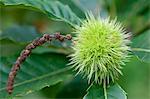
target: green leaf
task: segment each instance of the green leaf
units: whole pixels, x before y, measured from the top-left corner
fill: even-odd
[[[83,8],[81,8],[80,3],[81,1],[75,1],[75,0],[55,0],[55,1],[58,1],[61,2],[61,3],[66,4],[72,9],[73,12],[75,13],[76,15],[78,15],[78,17],[80,17],[80,18],[85,18],[85,14]],[[90,2],[88,1],[88,2]],[[54,1],[54,0],[53,0]],[[83,7],[83,6],[82,7]]]
[[[106,4],[105,4],[107,9],[109,10],[109,13],[112,18],[112,16],[114,17],[118,16],[118,20],[121,20],[123,24],[124,24],[127,29],[127,30],[132,31],[133,34],[136,35],[140,34],[141,33],[146,30],[148,30],[150,25],[149,14],[149,8],[150,2],[147,1],[149,0],[124,0],[126,1],[118,0],[105,0]]]
[[[2,33],[0,35],[0,39],[6,39],[6,38],[13,41],[18,42],[29,42],[36,38],[40,36],[42,34],[39,34],[33,26],[24,26],[26,25],[22,26],[21,26],[14,24],[14,25],[2,31]]]
[[[122,87],[126,90],[128,97],[128,99],[150,99],[149,89],[150,89],[150,63],[146,63],[139,60],[137,57],[133,56],[132,58],[131,56],[130,62],[128,62],[122,70],[123,70],[122,73],[123,71],[123,76],[119,78],[119,82],[117,83],[121,84]]]
[[[82,97],[86,94],[86,90],[88,87],[87,79],[85,78],[84,80],[83,77],[81,75],[77,75],[79,76],[76,76],[69,82],[64,83],[64,87],[63,85],[62,88],[59,92],[55,98],[57,99],[61,99],[59,98],[64,99],[81,99],[81,97]],[[75,76],[75,71],[74,74]]]
[[[79,17],[77,17],[67,5],[64,5],[58,1],[41,0],[40,0],[2,0],[3,5],[6,6],[23,6],[28,8],[31,9],[31,7],[35,9],[37,9],[42,12],[46,14],[49,17],[55,20],[63,21],[68,23],[72,26],[74,27],[76,25],[80,25],[81,23],[81,21]]]
[[[20,52],[25,46],[38,37],[43,36],[40,34],[38,34],[34,27],[30,26],[26,26],[12,25],[14,26],[10,27],[7,29],[3,31],[2,32],[0,35],[0,41],[1,47],[0,45],[1,52],[1,56],[5,56],[19,54]],[[59,53],[68,54],[72,51],[70,50],[72,49],[68,48],[71,44],[70,43],[72,42],[67,41],[63,42],[55,41],[51,41],[51,43],[47,43],[42,46],[38,47],[32,51],[34,52],[32,53],[45,53],[50,52]]]
[[[47,86],[50,86],[62,81],[69,79],[72,75],[71,68],[66,66],[66,65],[68,61],[64,55],[60,54],[57,54],[48,53],[44,54],[33,54],[21,65],[21,69],[18,73],[15,80],[14,91],[12,95],[13,97],[18,96],[22,96],[39,90]],[[8,76],[8,74],[12,65],[15,61],[17,57],[1,57],[0,66],[0,86],[0,98],[7,98],[8,96],[8,94],[5,89],[6,89],[6,84]]]
[[[147,31],[136,37],[132,40],[132,50],[135,55],[138,56],[139,60],[140,58],[141,60],[146,62],[150,62],[150,30]]]
[[[0,42],[0,47],[1,53],[0,51],[1,56],[9,56],[17,54],[19,54],[20,51],[24,48],[25,44],[18,43],[8,39],[1,39]]]
[[[18,55],[21,51],[22,49],[23,51],[23,47],[24,49],[26,45],[30,43],[13,41],[7,38],[3,39],[0,39],[0,45],[1,53],[0,51],[2,57],[3,56],[7,56]],[[67,45],[68,43],[69,42],[64,42],[62,43],[58,41],[56,42],[58,43],[50,42],[52,43],[47,43],[42,46],[40,46],[33,50],[32,53],[37,53],[39,54],[46,53],[50,52],[63,54],[67,55],[71,53],[72,51],[72,49],[68,47],[71,45]]]
[[[49,46],[44,46],[38,47],[32,51],[34,52],[32,53],[36,53],[40,54],[50,52],[63,54],[67,55],[71,53],[72,49],[65,47],[58,47],[55,45],[47,45]]]
[[[127,97],[125,91],[117,84],[116,84],[109,86],[107,89],[107,98],[110,99],[127,99]],[[105,99],[104,96],[103,87],[99,85],[93,84],[92,84],[88,90],[87,94],[84,96],[84,99]]]

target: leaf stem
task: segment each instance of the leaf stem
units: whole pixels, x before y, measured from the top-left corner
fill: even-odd
[[[107,96],[106,84],[106,80],[105,78],[103,83],[104,95],[104,99],[108,99]]]

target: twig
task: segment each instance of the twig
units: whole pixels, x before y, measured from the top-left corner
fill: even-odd
[[[62,42],[66,39],[69,40],[73,39],[72,38],[72,36],[68,34],[68,35],[65,36],[61,35],[59,34],[61,33],[55,33],[54,35],[46,34],[44,34],[41,38],[35,39],[32,43],[28,44],[25,48],[21,53],[19,57],[17,59],[10,72],[9,75],[6,90],[7,88],[7,91],[10,95],[13,91],[13,88],[14,80],[16,76],[17,72],[20,68],[21,65],[25,60],[31,53],[32,50],[36,48],[36,47],[41,45],[48,41],[52,41],[50,40],[54,39],[58,40]]]

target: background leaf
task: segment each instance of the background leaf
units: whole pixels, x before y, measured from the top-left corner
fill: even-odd
[[[0,39],[7,39],[17,42],[25,42],[23,43],[28,42],[29,42],[38,37],[41,36],[36,30],[33,26],[27,26],[23,25],[25,26],[14,25],[2,31],[2,33],[0,35]]]
[[[61,81],[69,79],[72,75],[70,67],[68,67],[66,66],[67,62],[67,60],[64,55],[58,54],[46,53],[44,54],[33,54],[22,64],[21,69],[18,73],[18,75],[16,76],[14,88],[15,88],[13,93],[12,96],[22,96],[30,93],[41,89],[47,86],[50,86],[55,84]],[[11,66],[15,61],[16,57],[1,57],[0,66],[0,74],[1,72],[0,79],[0,97],[3,98],[8,96],[8,94],[5,89],[6,89],[6,85],[8,74],[10,70]]]
[[[42,36],[42,34],[39,34],[35,29],[33,26],[25,26],[13,25],[13,26],[6,29],[2,31],[2,33],[0,35],[0,41],[1,47],[0,45],[1,52],[1,56],[6,56],[10,55],[10,56],[18,54],[16,55],[18,55],[25,46],[35,39]],[[53,41],[51,42],[49,44],[49,42],[43,45],[43,46],[38,47],[32,51],[34,52],[32,53],[39,53],[52,52],[59,53],[68,54],[72,51],[70,50],[72,49],[68,48],[71,44],[71,42],[67,41],[66,41],[62,43],[58,41]]]
[[[21,44],[8,39],[0,39],[0,48],[1,56],[11,56],[17,54],[19,54],[22,49],[24,48],[25,44]]]
[[[136,57],[135,56],[130,59],[130,63],[129,61],[124,67],[122,71],[123,71],[123,75],[120,78],[118,82],[127,93],[128,99],[149,99],[150,97],[150,93],[149,95],[150,91],[150,63],[146,63],[141,61]]]
[[[55,0],[55,1],[58,1],[66,5],[68,5],[71,9],[79,18],[85,18],[85,13],[84,11],[83,8],[81,8],[81,6],[79,6],[79,4],[81,1],[75,1],[75,0]],[[54,1],[54,0],[53,0]]]
[[[117,17],[119,21],[120,21],[124,24],[127,29],[127,30],[132,32],[134,36],[140,34],[149,29],[150,24],[149,15],[150,17],[149,12],[149,7],[150,3],[149,0],[106,0],[104,1],[105,3],[105,9],[107,9],[110,17],[114,18]]]
[[[68,23],[74,27],[76,25],[80,25],[81,23],[81,21],[79,17],[77,17],[67,5],[63,5],[63,4],[57,1],[40,0],[32,1],[34,0],[32,0],[2,0],[2,2],[4,5],[5,6],[16,6],[14,5],[19,6],[19,5],[22,6],[32,9],[30,7],[37,9],[40,11],[41,11],[47,15],[49,17],[55,20],[58,20],[63,21]]]
[[[134,54],[138,56],[138,58],[142,60],[142,61],[149,62],[150,62],[150,30],[147,31],[140,35],[136,37],[132,40],[132,49]]]
[[[107,95],[108,99],[127,99],[125,91],[117,84],[116,84],[109,86],[107,89]],[[99,85],[94,84],[91,86],[90,87],[87,92],[87,93],[84,97],[84,99],[104,99],[104,96],[103,87]]]

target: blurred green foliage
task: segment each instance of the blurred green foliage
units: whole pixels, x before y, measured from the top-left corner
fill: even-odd
[[[0,53],[1,57],[0,64],[0,92],[0,96],[3,97],[4,88],[11,65],[14,63],[16,58],[19,54],[22,49],[30,42],[44,33],[49,33],[60,32],[63,34],[72,33],[73,29],[72,26],[63,21],[53,20],[47,17],[47,15],[38,10],[34,8],[31,9],[27,7],[21,6],[4,6],[0,1]],[[150,8],[150,4],[149,0],[46,0],[51,2],[58,1],[67,6],[73,11],[75,15],[81,19],[86,18],[84,13],[88,10],[92,11],[94,15],[99,15],[104,18],[110,16],[113,20],[116,16],[118,19],[133,36],[133,42],[132,46],[138,48],[146,49],[150,50]],[[71,52],[70,45],[70,41],[62,44],[56,41],[51,43],[46,44],[34,50],[33,53],[22,66],[21,70],[17,76],[18,78],[17,83],[24,81],[22,80],[19,81],[19,76],[24,77],[29,77],[25,79],[35,78],[40,75],[45,75],[51,73],[58,70],[62,67],[63,68],[67,68],[68,58],[65,57]],[[119,83],[122,87],[127,93],[128,99],[150,99],[150,56],[149,52],[143,52],[136,55],[140,57],[138,58],[134,56],[131,59],[123,68],[123,75],[119,81]],[[42,88],[44,87],[34,88],[35,92],[29,94],[22,97],[16,97],[16,99],[25,99],[30,98],[34,99],[57,98],[82,98],[86,93],[88,86],[86,79],[83,79],[79,76],[74,77],[74,72],[71,72],[71,69],[66,72],[55,76],[57,79],[55,83],[45,82],[49,79],[55,79],[53,78],[47,78],[44,83],[49,83],[48,87]],[[144,59],[141,62],[140,58]],[[27,88],[32,87],[28,85]],[[53,65],[53,61],[56,62]],[[37,70],[37,67],[41,69]],[[37,82],[31,82],[35,84]],[[35,91],[40,89],[40,91]],[[67,18],[73,22],[72,20]],[[136,54],[137,52],[133,53]],[[61,80],[61,82],[58,81]]]

